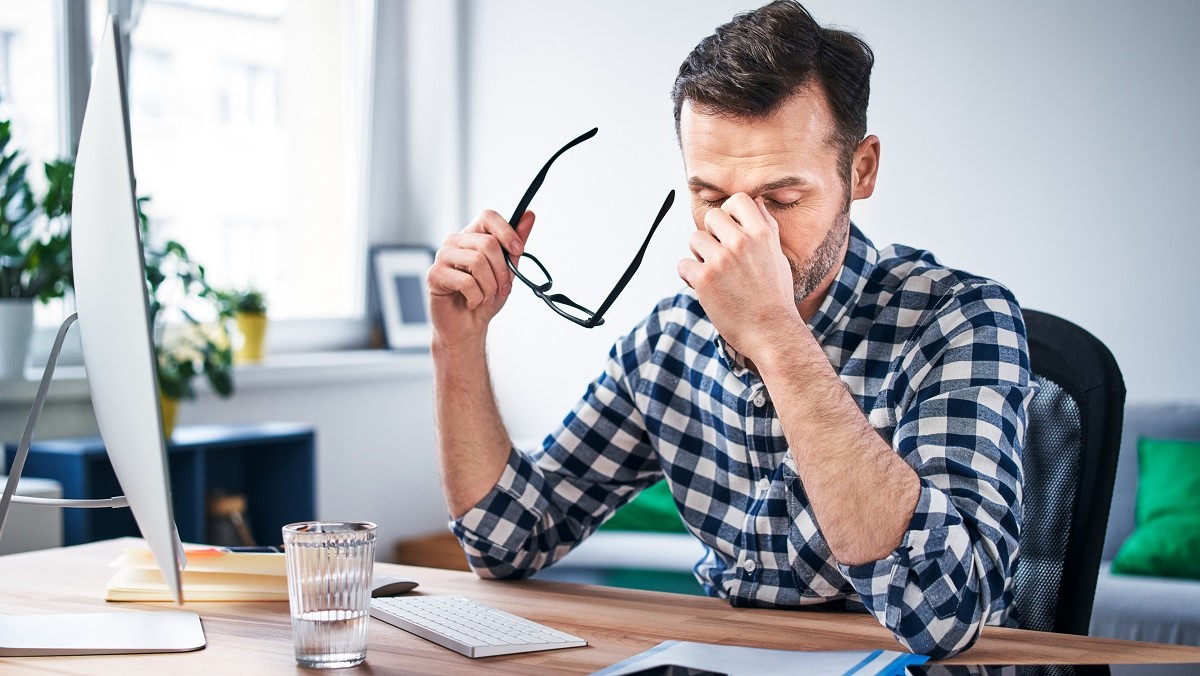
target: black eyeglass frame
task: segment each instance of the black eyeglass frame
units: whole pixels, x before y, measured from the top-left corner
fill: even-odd
[[[541,262],[532,254],[524,251],[519,257],[528,259],[537,266],[547,281],[542,284],[537,284],[519,272],[511,256],[506,255],[505,260],[509,268],[517,278],[527,286],[557,314],[585,328],[593,328],[604,324],[603,316],[628,283],[640,265],[653,235],[672,205],[675,197],[675,191],[671,190],[664,201],[646,237],[637,253],[617,283],[595,312],[575,302],[563,294],[547,294],[553,284],[552,276]],[[508,222],[515,229],[546,177],[551,166],[557,158],[575,146],[595,136],[599,128],[593,128],[566,144],[550,157],[528,187]],[[558,306],[565,305],[586,314],[586,318],[575,317]]]

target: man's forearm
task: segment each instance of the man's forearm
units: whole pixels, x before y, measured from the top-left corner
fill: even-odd
[[[484,344],[459,345],[452,348],[441,345],[435,340],[432,347],[440,469],[444,492],[451,515],[457,519],[482,499],[494,487],[501,475],[511,450],[512,443],[498,411],[488,372]]]
[[[850,565],[878,560],[890,554],[900,543],[914,513],[921,488],[914,470],[878,435],[830,365],[826,357],[801,320],[795,328],[795,336],[779,342],[781,347],[757,364],[778,414],[794,461],[822,533],[839,563]]]

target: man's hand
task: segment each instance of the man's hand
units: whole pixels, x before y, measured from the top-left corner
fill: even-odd
[[[489,210],[482,213],[475,221],[458,233],[450,235],[439,250],[427,276],[434,340],[443,346],[453,348],[475,341],[482,345],[488,324],[501,308],[512,290],[514,276],[507,266],[504,257],[511,254],[515,262],[523,250],[534,223],[534,214],[527,210],[515,231],[498,213]]]
[[[695,259],[682,259],[678,266],[678,274],[695,291],[706,313],[720,334],[735,350],[753,360],[767,347],[773,336],[787,335],[790,329],[803,324],[796,303],[791,267],[781,248],[777,223],[760,198],[754,200],[744,193],[737,193],[728,198],[720,208],[709,209],[704,216],[704,230],[695,231],[688,242]]]

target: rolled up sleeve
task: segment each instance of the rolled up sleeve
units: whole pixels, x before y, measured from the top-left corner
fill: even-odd
[[[450,523],[450,529],[460,540],[472,569],[483,578],[517,578],[529,576],[565,555],[640,491],[662,477],[640,413],[635,408],[625,376],[625,362],[632,358],[622,348],[634,349],[632,336],[620,341],[610,353],[604,372],[588,386],[585,394],[556,431],[546,437],[540,448],[529,452],[514,447],[495,487],[469,511]]]
[[[910,651],[938,658],[957,654],[974,643],[985,624],[1003,624],[1009,616],[1013,597],[1012,587],[1020,534],[1022,476],[1020,452],[1024,443],[1028,405],[1036,389],[1031,382],[1024,327],[1015,303],[1004,289],[988,289],[947,311],[916,352],[931,358],[911,363],[911,396],[895,429],[893,447],[915,469],[921,484],[916,510],[898,548],[881,561],[839,568],[858,593],[867,609]],[[936,327],[954,327],[943,335]]]

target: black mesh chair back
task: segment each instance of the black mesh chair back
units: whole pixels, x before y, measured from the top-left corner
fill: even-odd
[[[1125,392],[1122,376],[1113,356],[1102,342],[1075,324],[1044,312],[1024,310],[1033,377],[1041,385],[1030,406],[1026,444],[1021,457],[1024,475],[1024,517],[1014,587],[1018,618],[1021,628],[1081,635],[1087,635],[1110,506],[1122,426]]]

